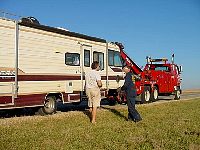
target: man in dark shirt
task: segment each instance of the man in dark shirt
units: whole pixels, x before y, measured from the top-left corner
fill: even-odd
[[[128,120],[131,121],[137,122],[142,120],[141,116],[140,115],[136,109],[135,108],[136,96],[137,96],[135,84],[135,78],[133,74],[133,73],[130,72],[131,68],[130,66],[125,66],[123,69],[124,72],[126,73],[124,85],[121,88],[122,91],[123,89],[126,93],[128,109]]]

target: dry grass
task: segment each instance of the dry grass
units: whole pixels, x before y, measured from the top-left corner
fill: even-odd
[[[118,105],[114,107],[106,106],[98,111],[98,115],[97,124],[94,125],[90,123],[85,111],[80,111],[64,112],[49,116],[29,116],[19,117],[0,119],[0,149],[4,150],[20,149],[18,150],[29,149],[59,149],[71,149],[114,149],[112,150],[138,149],[198,149],[200,145],[200,130],[199,126],[200,122],[200,113],[199,109],[200,105],[200,99],[193,99],[195,100],[178,101],[171,103],[144,105],[137,106],[137,108],[142,115],[143,121],[136,124],[131,122],[126,122],[127,111],[127,107],[123,105]]]
[[[181,91],[184,93],[200,93],[200,89],[187,89],[185,90]]]

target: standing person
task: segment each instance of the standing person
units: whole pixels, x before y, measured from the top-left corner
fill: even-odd
[[[101,96],[100,93],[100,87],[102,87],[101,77],[99,73],[100,68],[99,63],[100,62],[94,61],[91,65],[92,70],[87,73],[86,74],[85,78],[86,84],[86,93],[88,98],[88,102],[89,110],[91,114],[91,121],[92,123],[96,123],[96,115],[97,107],[100,107]]]
[[[142,120],[141,116],[140,115],[136,109],[135,108],[136,97],[137,95],[135,85],[135,79],[134,75],[130,72],[131,68],[130,66],[125,66],[123,69],[124,72],[126,73],[124,85],[121,88],[121,90],[125,90],[127,99],[128,111],[128,120],[131,121],[137,122]]]

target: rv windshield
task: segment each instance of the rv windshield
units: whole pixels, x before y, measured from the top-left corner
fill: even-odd
[[[122,67],[122,61],[120,55],[120,53],[116,51],[113,50],[109,50],[108,53],[109,65],[112,66],[118,67]]]
[[[114,56],[114,66],[121,67],[122,67],[122,61],[120,55],[120,53],[115,51]]]

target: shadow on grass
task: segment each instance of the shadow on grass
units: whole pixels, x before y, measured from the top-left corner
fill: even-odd
[[[107,110],[108,110],[113,113],[117,116],[118,116],[124,119],[124,120],[128,120],[126,119],[128,118],[115,109],[102,106],[100,107]]]
[[[91,112],[90,114],[89,110],[84,110],[86,111],[82,111],[89,119],[91,122]]]
[[[37,111],[39,108],[17,108],[19,109],[4,110],[0,111],[0,119],[7,118],[17,117],[30,116],[34,116]],[[81,111],[90,118],[89,116],[89,112],[86,111],[88,111],[87,108],[88,110],[88,105],[87,101],[83,101],[80,103],[73,103],[63,104],[62,102],[58,102],[57,105],[57,112],[62,112],[77,111]],[[108,105],[108,102],[104,100],[102,100],[101,103],[101,105]]]
[[[35,114],[35,110],[34,108],[30,109],[32,108],[25,108],[27,109],[23,108],[16,108],[18,109],[5,110],[1,110],[0,113],[0,118],[3,118],[1,119],[6,118],[18,117],[29,116],[34,116]]]

